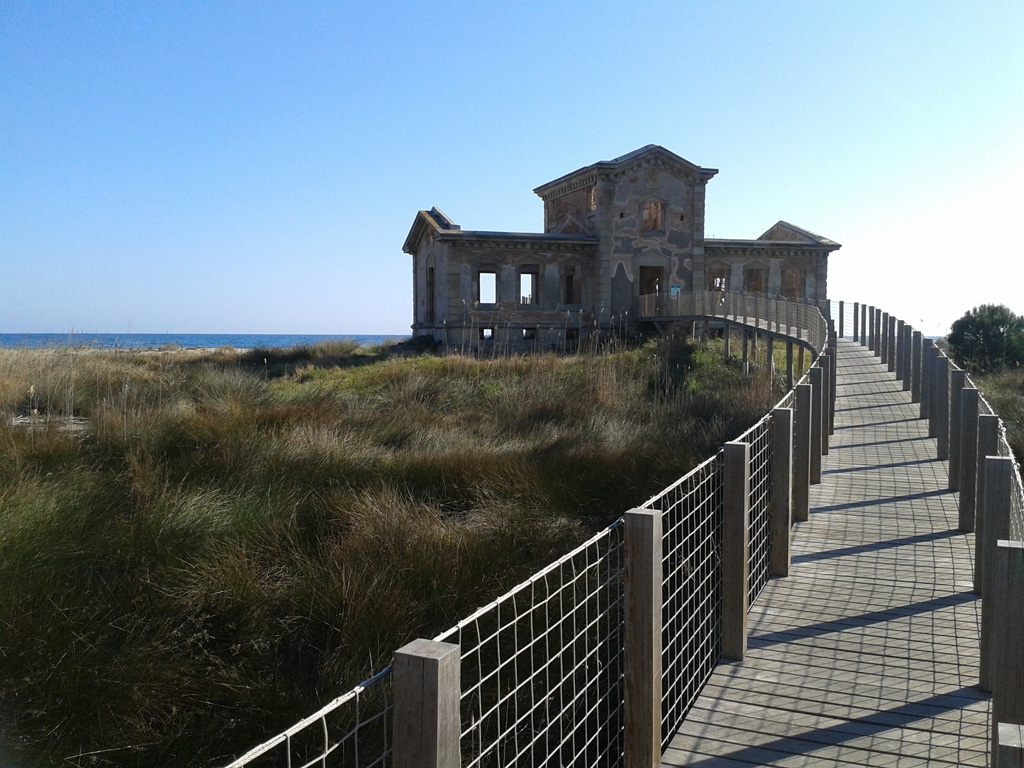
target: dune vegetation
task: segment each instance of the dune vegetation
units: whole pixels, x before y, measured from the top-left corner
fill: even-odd
[[[763,376],[743,377],[738,360],[723,361],[720,344],[651,343],[636,348],[565,355],[480,359],[457,356],[407,356],[337,344],[287,350],[236,351],[51,349],[0,351],[0,763],[6,766],[213,766],[222,764],[388,664],[393,650],[414,637],[432,636],[651,495],[760,417],[781,391]]]

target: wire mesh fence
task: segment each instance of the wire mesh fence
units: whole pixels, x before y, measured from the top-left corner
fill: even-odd
[[[624,744],[624,525],[621,519],[501,597],[433,639],[461,646],[461,749],[463,766],[617,766],[622,763]],[[663,512],[663,604],[662,741],[666,747],[703,689],[721,655],[723,451],[718,452],[642,506]],[[224,768],[382,768],[391,764],[392,670],[388,668],[283,732],[245,754]],[[669,307],[663,303],[651,306],[651,315],[687,312],[737,318],[823,349],[828,328],[817,305],[763,297],[698,292]],[[768,581],[770,552],[771,442],[769,414],[740,438],[751,443],[750,602],[754,600]],[[776,406],[794,407],[792,390]]]
[[[468,768],[479,766],[615,766],[621,758],[624,721],[623,700],[623,523],[619,521],[505,595],[434,639],[461,646],[462,765]]]
[[[393,668],[389,667],[334,700],[280,734],[255,747],[231,763],[225,768],[384,768],[391,764],[390,720],[392,709],[391,685]]]
[[[644,508],[661,510],[663,514],[662,703],[662,744],[664,748],[678,729],[709,678],[721,655],[721,567],[723,488],[723,459],[720,451],[646,503]]]
[[[763,418],[738,439],[750,445],[749,539],[748,586],[748,604],[752,605],[769,579],[771,546],[771,502],[772,484],[771,461],[771,422],[770,415]]]

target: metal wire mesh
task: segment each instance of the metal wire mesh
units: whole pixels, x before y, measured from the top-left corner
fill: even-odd
[[[623,525],[621,520],[434,640],[461,645],[462,766],[614,766],[620,761],[623,748]]]
[[[391,764],[390,720],[392,708],[391,686],[392,670],[390,666],[278,735],[259,745],[229,764],[226,768],[381,768]]]
[[[721,655],[721,563],[723,484],[722,455],[721,450],[643,506],[663,511],[662,748],[666,747],[684,719],[709,678]]]
[[[738,439],[750,445],[749,539],[748,570],[748,604],[752,605],[768,581],[770,570],[771,530],[771,497],[772,487],[771,464],[771,420],[768,414]]]

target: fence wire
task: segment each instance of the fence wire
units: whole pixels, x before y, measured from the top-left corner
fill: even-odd
[[[229,764],[226,768],[383,768],[391,764],[390,722],[392,709],[391,684],[393,671],[390,666],[278,735],[259,745]]]
[[[613,766],[619,764],[623,750],[623,524],[621,520],[434,640],[461,645],[462,765],[468,768],[479,766]]]
[[[663,511],[662,749],[666,747],[696,700],[714,669],[721,655],[721,562],[723,495],[723,460],[720,451],[664,491],[645,503],[644,508],[654,508]]]
[[[752,605],[769,579],[771,547],[771,500],[772,486],[771,463],[772,454],[771,433],[771,419],[769,414],[744,433],[738,440],[750,444],[750,474],[748,539],[749,543],[748,562],[748,605]]]

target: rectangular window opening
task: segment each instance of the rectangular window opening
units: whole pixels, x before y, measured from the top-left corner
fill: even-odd
[[[493,328],[479,328],[479,339],[483,341],[490,340],[493,338]]]
[[[566,271],[563,277],[563,304],[576,305],[581,303],[581,288],[580,281],[574,268]]]
[[[662,220],[663,222],[663,204],[660,202],[643,202],[643,225],[642,227],[644,231],[657,231],[663,229]]]
[[[535,340],[537,336],[537,328],[524,328],[522,331],[522,336],[524,340]]]
[[[538,298],[538,291],[539,275],[535,272],[522,272],[520,275],[520,304],[525,305],[534,305],[539,303]]]
[[[478,302],[482,304],[495,304],[497,293],[497,273],[493,271],[481,271],[478,275]]]
[[[435,278],[434,267],[428,267],[426,278],[426,305],[426,321],[432,324],[435,320],[436,305],[435,302]]]

